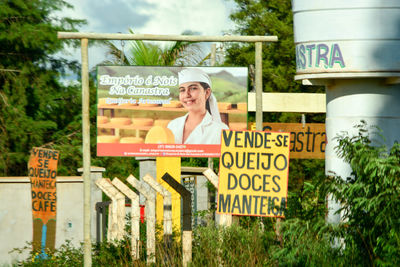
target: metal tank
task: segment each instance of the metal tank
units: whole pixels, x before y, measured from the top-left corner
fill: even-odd
[[[316,85],[325,85],[326,91],[326,130],[327,134],[326,159],[326,174],[333,172],[344,178],[350,176],[351,170],[350,166],[337,156],[334,150],[337,144],[334,138],[344,130],[351,134],[355,132],[354,126],[365,120],[370,126],[375,125],[381,129],[387,145],[391,147],[395,141],[400,141],[400,0],[339,0],[333,1],[311,0],[292,0],[294,24],[294,39],[296,47],[296,80],[303,80],[303,84]],[[340,221],[340,215],[334,214],[340,205],[329,199],[328,205],[329,209],[328,221],[335,223]]]

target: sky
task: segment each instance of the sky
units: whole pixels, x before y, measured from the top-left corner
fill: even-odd
[[[180,34],[186,31],[191,31],[198,35],[223,35],[234,28],[234,24],[229,20],[229,16],[235,6],[233,0],[99,0],[65,0],[72,5],[75,9],[63,9],[60,15],[67,17],[87,20],[87,25],[83,26],[78,30],[82,32],[111,33],[129,33],[129,29],[133,29],[134,32],[142,34]],[[89,47],[89,68],[91,68],[105,59],[105,52],[104,48],[98,47]],[[80,61],[80,49],[69,49],[65,52],[71,53],[68,57]]]

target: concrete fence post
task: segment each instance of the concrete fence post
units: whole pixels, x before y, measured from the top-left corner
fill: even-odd
[[[92,212],[91,213],[91,236],[92,242],[96,242],[96,220],[95,216],[96,214],[95,210],[96,204],[97,203],[102,201],[102,190],[94,183],[98,180],[101,179],[103,174],[106,170],[106,169],[102,167],[92,166],[90,168],[90,183],[91,193],[90,208]],[[83,173],[83,168],[79,168],[78,171],[79,173]]]
[[[132,255],[133,259],[139,259],[140,254],[139,253],[140,228],[140,212],[139,199],[139,195],[117,178],[112,179],[112,184],[120,191],[125,195],[131,200],[131,247]]]
[[[139,193],[143,195],[146,199],[145,204],[146,223],[147,251],[147,263],[155,263],[155,205],[155,191],[149,188],[142,182],[137,179],[131,174],[127,179],[128,182],[139,191]]]
[[[112,201],[110,207],[108,231],[107,240],[109,241],[118,240],[122,240],[124,235],[125,221],[125,196],[117,189],[113,185],[109,179],[103,178],[96,181],[96,185],[109,197],[110,197]]]
[[[170,246],[172,239],[172,204],[171,193],[160,184],[152,177],[150,175],[145,175],[142,179],[147,183],[156,191],[163,197],[163,206],[164,212],[163,211],[164,232],[164,241],[167,246]]]

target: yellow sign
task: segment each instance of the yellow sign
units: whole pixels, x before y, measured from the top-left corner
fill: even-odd
[[[222,134],[220,164],[220,169],[218,195],[218,204],[217,213],[253,216],[284,217],[283,211],[286,206],[288,182],[289,162],[290,133],[280,132],[236,131],[228,131],[224,130]]]
[[[56,212],[57,196],[56,187],[57,165],[59,157],[59,151],[34,147],[31,151],[31,153],[28,164],[28,171],[31,181],[32,210],[33,220],[33,250],[37,251],[41,248],[43,255],[45,252],[45,248],[52,250],[54,250],[55,246],[56,222]]]

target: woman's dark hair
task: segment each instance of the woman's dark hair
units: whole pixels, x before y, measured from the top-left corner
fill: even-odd
[[[203,82],[199,82],[200,84],[203,88],[205,90],[209,88],[211,89],[208,83]],[[206,104],[206,109],[211,115],[211,111],[209,103],[209,99],[207,99]]]

